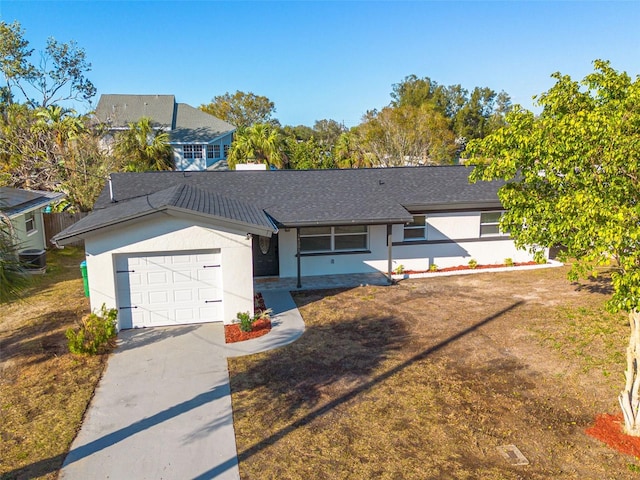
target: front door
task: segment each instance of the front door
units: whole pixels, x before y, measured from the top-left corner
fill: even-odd
[[[265,237],[254,235],[252,240],[253,250],[253,262],[254,276],[256,277],[267,276],[279,276],[278,235],[275,234],[270,237]]]

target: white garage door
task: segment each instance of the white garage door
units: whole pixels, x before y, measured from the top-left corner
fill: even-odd
[[[121,328],[131,328],[222,321],[222,292],[221,256],[219,251],[168,253],[157,255],[125,255],[116,257],[116,273],[119,315]]]

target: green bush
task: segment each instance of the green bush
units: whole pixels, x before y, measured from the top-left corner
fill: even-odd
[[[436,272],[438,270],[438,266],[435,264],[431,264],[429,268],[430,271],[432,272]]]
[[[405,267],[404,269],[404,265],[400,264],[394,269],[393,273],[397,274],[401,274],[404,273]]]
[[[66,331],[66,335],[70,352],[76,354],[86,354],[93,355],[104,352],[106,348],[117,333],[116,327],[117,323],[117,309],[107,309],[104,303],[98,313],[93,312],[82,319],[79,329],[75,330],[70,328]]]
[[[474,269],[478,266],[478,262],[474,259],[470,259],[472,260],[469,260],[468,265],[470,269]]]
[[[237,312],[237,321],[240,325],[240,330],[246,332],[251,332],[254,319],[250,316],[249,312]]]
[[[504,263],[507,267],[512,267],[514,266],[514,262],[512,258],[505,258]]]

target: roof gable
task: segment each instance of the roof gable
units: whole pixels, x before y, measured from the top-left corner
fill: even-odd
[[[66,240],[101,229],[146,217],[161,212],[170,212],[198,216],[208,223],[224,225],[234,230],[266,236],[276,233],[277,229],[266,213],[255,206],[232,198],[228,198],[213,192],[204,191],[196,187],[185,184],[172,186],[163,190],[148,195],[132,198],[125,201],[112,203],[110,207],[96,210],[89,215],[54,237],[54,241],[62,243]]]
[[[234,126],[214,116],[183,103],[175,103],[175,95],[139,95],[117,94],[105,94],[100,97],[95,113],[96,118],[101,122],[107,124],[114,129],[126,129],[129,123],[137,122],[142,117],[151,117],[153,128],[160,128],[168,131],[170,136],[170,143],[208,143],[224,135],[236,131]]]

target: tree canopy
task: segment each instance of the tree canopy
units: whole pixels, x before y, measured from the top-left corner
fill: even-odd
[[[91,65],[86,59],[86,52],[73,41],[61,43],[50,36],[44,51],[40,52],[40,59],[36,66],[30,59],[35,49],[29,48],[29,42],[24,39],[24,31],[19,22],[7,23],[0,20],[0,69],[6,82],[2,96],[5,102],[10,103],[15,98],[16,90],[23,95],[26,102],[32,107],[43,107],[69,100],[89,101],[96,93],[96,88],[85,76],[91,69]]]
[[[465,153],[477,165],[470,176],[473,181],[501,179],[508,181],[498,192],[506,211],[502,220],[502,229],[510,232],[517,246],[539,252],[545,247],[564,246],[563,259],[574,259],[570,278],[597,274],[599,266],[611,269],[613,294],[607,306],[612,310],[630,312],[631,338],[629,347],[625,389],[619,397],[628,434],[640,435],[640,405],[638,367],[640,363],[640,190],[640,79],[631,79],[626,73],[615,71],[607,61],[594,61],[594,71],[579,82],[559,73],[552,74],[556,84],[537,98],[537,104],[543,108],[539,116],[518,106],[506,115],[506,125],[483,139],[470,142]]]
[[[236,91],[233,95],[228,92],[223,95],[215,96],[209,104],[203,104],[199,108],[205,112],[215,116],[230,123],[238,128],[249,127],[255,124],[264,123],[271,123],[275,125],[279,125],[277,121],[271,118],[275,111],[275,104],[266,97],[240,91]]]

